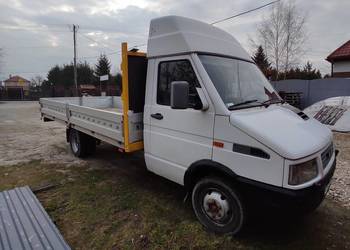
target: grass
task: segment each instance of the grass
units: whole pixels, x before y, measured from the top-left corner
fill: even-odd
[[[182,203],[183,190],[178,186],[147,172],[135,173],[139,177],[134,179],[128,170],[121,171],[117,168],[92,166],[91,163],[69,166],[57,164],[48,164],[38,161],[32,161],[28,163],[9,167],[0,166],[0,191],[18,186],[28,185],[32,188],[48,184],[60,184],[54,188],[37,194],[39,199],[59,229],[70,246],[75,249],[221,249],[290,248],[344,248],[349,247],[350,233],[350,213],[334,204],[329,202],[307,220],[302,222],[294,221],[288,226],[282,225],[283,231],[279,226],[279,220],[259,221],[251,226],[247,233],[235,238],[207,233],[195,219],[189,203]]]

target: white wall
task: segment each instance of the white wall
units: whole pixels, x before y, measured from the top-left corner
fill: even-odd
[[[5,82],[5,87],[17,87],[21,88],[20,87],[24,89],[25,90],[29,90],[30,83],[28,82]]]
[[[342,62],[335,62],[333,65],[333,72],[350,72],[350,61],[346,61]]]

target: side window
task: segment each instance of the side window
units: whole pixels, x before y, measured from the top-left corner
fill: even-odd
[[[158,68],[157,100],[157,104],[170,106],[170,100],[171,82],[176,81],[187,81],[189,84],[189,104],[191,108],[200,109],[202,105],[200,99],[196,90],[200,86],[194,71],[189,61],[187,60],[179,60],[175,61],[168,61],[160,62]]]

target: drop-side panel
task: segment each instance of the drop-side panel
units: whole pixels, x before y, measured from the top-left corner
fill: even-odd
[[[57,120],[63,122],[67,122],[68,120],[67,113],[67,105],[66,103],[48,99],[49,98],[41,98],[40,101],[41,108],[41,112],[43,116],[53,120]]]
[[[124,121],[123,105],[120,97],[109,97],[71,97],[49,98],[40,98],[41,112],[43,117],[60,122],[90,135],[96,138],[124,149],[125,142]],[[135,113],[130,110],[127,112],[128,120],[128,126],[129,142],[132,143],[142,141],[143,137],[143,113]]]
[[[104,136],[108,137],[121,142],[124,141],[123,136],[122,130],[123,114],[118,112],[113,112],[86,107],[74,105],[69,105],[70,116],[69,120],[71,125],[76,125],[91,131],[93,133],[100,134]]]
[[[120,147],[124,146],[123,122],[122,103],[119,97],[73,97],[51,98],[44,98],[40,99],[41,111],[42,116],[46,118],[67,124],[67,125],[90,135],[94,137]]]

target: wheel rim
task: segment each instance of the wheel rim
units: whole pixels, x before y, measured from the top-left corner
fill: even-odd
[[[225,194],[223,194],[220,190],[214,189],[216,190],[210,189],[208,189],[203,198],[202,207],[203,210],[206,216],[211,220],[217,224],[223,225],[228,223],[232,218],[232,210],[229,202]]]
[[[78,135],[77,133],[73,133],[73,137],[72,135],[71,141],[72,149],[74,153],[78,152],[79,146],[79,140]]]

